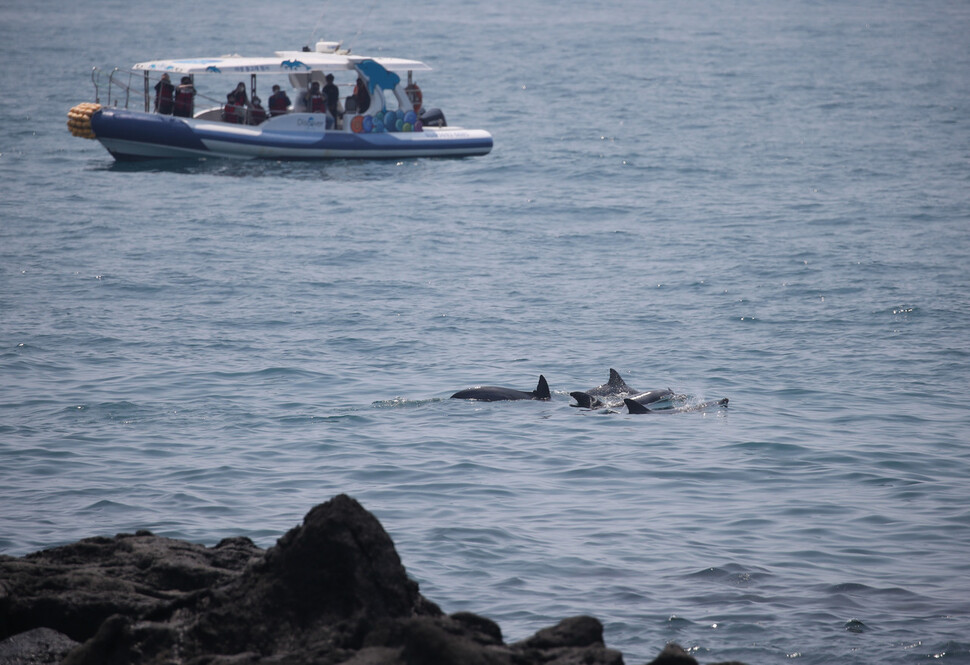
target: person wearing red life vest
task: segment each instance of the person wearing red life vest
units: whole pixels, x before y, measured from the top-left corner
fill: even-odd
[[[251,110],[249,120],[249,124],[253,125],[257,125],[263,122],[267,119],[267,111],[262,107],[260,98],[254,94],[251,99]]]
[[[406,94],[413,107],[415,113],[420,114],[423,103],[423,97],[422,92],[418,85],[413,81],[411,72],[409,70],[408,77],[408,83],[405,89]]]
[[[306,95],[306,108],[309,113],[326,113],[326,98],[322,92],[318,81],[313,81]]]
[[[286,114],[291,103],[286,93],[280,89],[280,85],[273,85],[272,89],[273,93],[269,99],[269,112],[271,117]]]
[[[187,76],[181,78],[180,85],[175,89],[174,98],[173,116],[192,118],[194,112],[194,97],[196,93],[191,77]]]
[[[246,120],[247,110],[249,103],[245,90],[245,84],[241,81],[234,90],[227,94],[227,101],[223,111],[223,120],[230,123],[239,124],[245,124]]]
[[[168,73],[163,73],[160,80],[155,86],[156,98],[155,96],[154,110],[158,113],[167,115],[171,115],[173,111],[173,100],[175,89],[170,80]]]

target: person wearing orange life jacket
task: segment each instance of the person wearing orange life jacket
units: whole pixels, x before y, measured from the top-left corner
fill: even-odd
[[[271,117],[286,114],[291,102],[285,92],[281,90],[279,85],[273,85],[272,89],[273,93],[269,99],[269,112]]]
[[[180,85],[175,89],[173,115],[180,117],[192,117],[194,112],[194,97],[196,93],[191,77],[187,76],[183,76],[180,81]]]
[[[171,115],[173,111],[173,99],[175,88],[172,84],[168,73],[163,73],[160,80],[155,87],[156,96],[155,98],[154,109],[157,113],[162,114]]]

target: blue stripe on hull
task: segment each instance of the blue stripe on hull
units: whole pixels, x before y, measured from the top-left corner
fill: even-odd
[[[475,131],[430,129],[424,133],[396,134],[359,134],[337,131],[322,132],[272,131],[272,125],[259,128],[200,121],[189,122],[169,116],[112,109],[106,109],[92,115],[92,130],[116,159],[147,159],[173,157],[221,156],[248,159],[258,158],[279,159],[390,158],[432,156],[463,156],[488,154],[492,147],[492,138],[487,132]]]
[[[115,152],[108,148],[116,158],[158,157],[166,155],[152,154],[152,145],[156,150],[173,151],[172,157],[179,151],[185,151],[184,156],[192,156],[200,153],[208,153],[208,149],[192,129],[178,118],[162,115],[143,113],[134,113],[112,109],[106,109],[92,115],[91,121],[92,129],[99,140],[116,140],[123,144],[134,147],[143,144],[148,148],[143,155]]]

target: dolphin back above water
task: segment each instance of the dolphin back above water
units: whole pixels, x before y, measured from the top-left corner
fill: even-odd
[[[608,382],[586,391],[577,391],[569,393],[577,402],[574,406],[592,409],[607,406],[607,403],[598,398],[619,398],[624,395],[632,395],[639,392],[625,383],[623,379],[615,369],[611,368]],[[622,404],[617,401],[616,405]]]
[[[628,386],[616,370],[611,367],[609,379],[607,383],[588,390],[584,394],[595,396],[613,396],[621,394],[630,394],[640,392]]]
[[[644,405],[673,397],[673,392],[669,389],[645,391],[640,391],[628,386],[616,370],[611,368],[609,382],[590,390],[573,392],[569,393],[577,402],[574,406],[591,409],[607,407],[613,408],[622,406],[626,397]]]
[[[493,386],[480,386],[459,391],[453,394],[450,398],[485,401],[532,400],[548,400],[552,397],[548,384],[544,376],[540,375],[536,389],[530,392],[521,391],[509,388]]]
[[[709,408],[720,406],[727,407],[729,400],[725,398],[718,400],[703,402],[698,404],[675,408],[661,409],[649,409],[644,404],[630,398],[623,400],[630,414],[664,414],[683,413],[699,411]]]
[[[631,400],[643,405],[676,397],[670,388],[655,390],[634,394],[629,397],[616,396],[618,400],[605,402],[583,392],[573,392],[569,394],[578,402],[572,406],[590,409],[605,408],[614,408],[622,406],[626,400]]]

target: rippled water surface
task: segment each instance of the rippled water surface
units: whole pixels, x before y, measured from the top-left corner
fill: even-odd
[[[970,662],[970,335],[970,50],[970,5],[958,2],[551,2],[340,4],[308,2],[156,5],[99,0],[70,7],[41,0],[29,7],[0,4],[0,521],[0,554],[18,555],[94,535],[141,529],[209,544],[229,535],[248,535],[264,548],[336,492],[350,493],[381,519],[422,592],[449,612],[469,610],[494,618],[511,642],[573,614],[595,614],[628,663],[646,662],[673,639],[705,661],[856,663]],[[420,79],[426,102],[443,109],[451,123],[492,131],[496,149],[484,158],[395,162],[245,163],[222,161],[116,164],[98,144],[68,135],[65,111],[93,97],[90,67],[127,66],[141,59],[296,49],[317,37],[347,40],[355,52],[418,58],[435,68]],[[696,400],[730,398],[729,408],[666,416],[572,409],[569,392],[604,384],[612,366],[640,390],[669,387]],[[550,402],[477,403],[447,399],[455,390],[488,383],[532,391],[541,373],[553,387]]]

